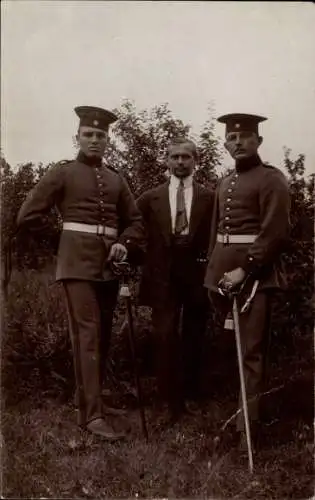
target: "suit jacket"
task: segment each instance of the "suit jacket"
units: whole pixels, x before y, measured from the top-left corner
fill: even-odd
[[[247,268],[249,262],[252,262],[250,272],[253,278],[260,279],[260,289],[277,288],[284,288],[286,284],[285,276],[282,269],[281,256],[289,234],[290,222],[289,218],[290,206],[290,196],[287,180],[280,170],[274,167],[262,164],[257,157],[258,162],[243,172],[234,171],[221,180],[217,188],[209,248],[209,261],[205,278],[205,286],[217,292],[217,283],[225,273],[237,267]],[[231,244],[225,245],[216,241],[216,236],[218,232],[222,234],[253,234],[257,236],[255,242],[251,244]]]
[[[153,307],[164,297],[166,297],[170,287],[171,277],[172,251],[172,227],[169,197],[169,181],[142,194],[136,202],[142,214],[147,234],[147,247],[144,262],[139,297],[141,303]],[[190,285],[203,287],[204,275],[206,267],[206,261],[209,244],[209,239],[214,197],[214,193],[193,180],[193,193],[188,237],[189,247],[189,259],[186,266],[182,271],[184,282]]]
[[[53,205],[57,206],[64,222],[76,222],[90,224],[101,224],[117,229],[118,233],[117,241],[123,244],[131,251],[137,247],[143,245],[144,237],[144,230],[141,215],[138,209],[134,198],[126,182],[120,174],[102,164],[92,165],[87,163],[87,159],[81,153],[76,160],[61,162],[50,168],[28,195],[19,212],[17,220],[17,226],[37,224]],[[60,239],[57,260],[57,267],[56,276],[57,280],[65,279],[102,280],[114,279],[106,262],[111,244],[115,241],[106,237],[82,232],[68,231],[62,231]]]

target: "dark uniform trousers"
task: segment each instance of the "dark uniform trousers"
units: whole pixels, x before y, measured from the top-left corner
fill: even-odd
[[[152,308],[152,319],[156,350],[156,365],[159,394],[162,399],[166,401],[171,411],[176,412],[183,408],[185,398],[198,396],[200,372],[202,344],[207,321],[208,303],[206,291],[202,284],[193,284],[185,282],[185,270],[190,265],[191,257],[187,243],[188,239],[184,236],[173,237],[171,253],[171,276],[168,293]]]
[[[270,296],[267,290],[262,291],[258,291],[255,295],[250,308],[247,312],[240,313],[241,308],[245,300],[244,294],[240,294],[238,301],[239,321],[244,372],[245,384],[247,396],[249,420],[254,421],[259,420],[260,411],[260,400],[259,395],[262,390],[263,379],[265,349],[268,340],[269,328],[269,318]],[[210,292],[210,299],[216,311],[221,311],[216,320],[223,329],[225,319],[227,315],[232,309],[232,304],[230,300],[214,292]],[[245,424],[242,406],[241,393],[239,396],[239,408],[242,410],[237,414],[236,425],[238,431],[245,430]]]
[[[84,280],[67,279],[63,280],[70,328],[70,335],[73,352],[74,367],[76,382],[76,395],[75,399],[78,407],[78,424],[83,426],[94,419],[103,417],[101,392],[106,370],[105,365],[109,349],[114,310],[116,305],[118,290],[118,281],[114,280],[101,282]]]

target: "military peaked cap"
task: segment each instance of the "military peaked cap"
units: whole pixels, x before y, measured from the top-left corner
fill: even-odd
[[[101,108],[90,106],[79,106],[74,109],[76,113],[80,119],[80,126],[88,126],[98,128],[107,131],[111,123],[115,122],[119,118],[115,114],[107,110]]]
[[[254,132],[258,135],[258,124],[263,121],[267,120],[267,118],[257,115],[248,114],[240,113],[230,113],[232,114],[221,115],[217,120],[222,123],[226,123],[226,134],[239,131]]]

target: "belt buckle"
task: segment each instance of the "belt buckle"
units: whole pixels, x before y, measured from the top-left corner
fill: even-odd
[[[223,245],[228,245],[229,243],[229,235],[228,233],[224,233],[223,236]]]
[[[97,230],[96,234],[100,236],[105,236],[105,226],[100,224],[97,225]]]

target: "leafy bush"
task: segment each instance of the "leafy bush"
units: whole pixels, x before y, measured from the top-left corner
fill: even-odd
[[[300,155],[294,162],[290,157],[290,149],[285,149],[284,164],[289,177],[291,200],[291,229],[290,240],[283,257],[284,265],[288,281],[288,288],[285,293],[281,295],[275,303],[273,314],[273,332],[275,339],[274,345],[281,349],[286,348],[290,354],[301,355],[297,349],[296,342],[301,336],[311,335],[313,330],[314,304],[314,188],[314,174],[307,179],[305,176],[304,155]],[[311,346],[302,355],[312,357]]]
[[[2,340],[2,382],[12,397],[28,392],[40,384],[42,388],[46,388],[47,377],[54,377],[59,380],[72,378],[72,369],[70,351],[70,345],[67,333],[67,321],[63,299],[60,287],[54,284],[49,273],[40,273],[34,270],[14,270],[12,275],[9,300],[5,303],[3,318],[4,324]],[[19,386],[17,391],[17,382]]]

